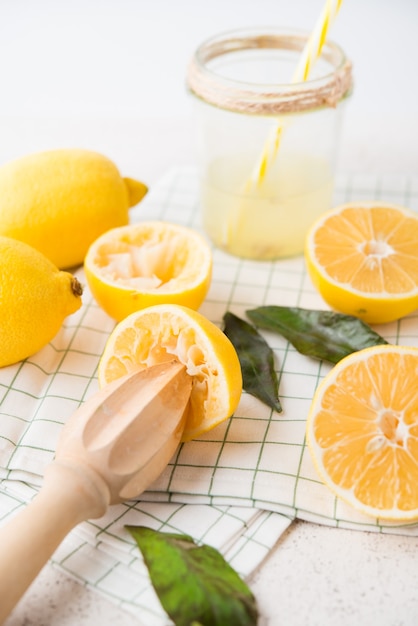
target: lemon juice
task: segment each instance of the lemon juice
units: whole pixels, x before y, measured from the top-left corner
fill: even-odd
[[[196,123],[195,134],[201,193],[201,215],[204,228],[216,246],[238,257],[265,260],[287,257],[302,253],[307,230],[316,217],[331,207],[334,175],[344,108],[352,90],[351,63],[341,48],[332,41],[321,42],[322,51],[305,80],[296,83],[294,77],[302,55],[309,44],[310,34],[281,28],[255,29],[249,28],[220,33],[206,40],[197,48],[188,67],[187,84],[193,99]]]
[[[201,188],[202,217],[204,228],[216,246],[238,257],[266,260],[296,255],[303,252],[305,236],[310,224],[322,213],[331,207],[333,188],[333,172],[327,159],[305,154],[287,154],[285,159],[279,159],[273,164],[264,180],[248,189],[248,182],[253,162],[240,155],[219,158],[211,162],[204,173]]]

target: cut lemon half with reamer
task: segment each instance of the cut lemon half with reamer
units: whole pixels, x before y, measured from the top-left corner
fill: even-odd
[[[368,323],[385,323],[401,318],[418,308],[418,214],[398,205],[392,205],[381,202],[356,202],[342,205],[326,213],[312,225],[307,237],[305,251],[307,268],[313,283],[329,306],[341,312],[359,317]]]
[[[110,316],[119,321],[136,311],[152,305],[167,303],[174,303],[198,310],[210,287],[212,271],[212,259],[211,250],[206,240],[196,231],[184,226],[163,221],[149,221],[111,229],[98,238],[90,247],[85,258],[84,267],[87,282],[96,301]]]
[[[307,422],[307,442],[315,465],[322,480],[338,496],[360,511],[375,517],[402,521],[418,519],[418,348],[385,345],[368,348],[345,357],[331,370],[318,387],[313,400]]]
[[[99,385],[103,386],[135,370],[175,359],[186,365],[187,373],[192,377],[192,390],[182,440],[187,441],[211,429],[232,415],[236,409],[242,393],[242,378],[239,360],[232,343],[218,327],[201,314],[191,309],[177,305],[156,305],[132,314],[118,324],[109,337],[99,364]]]

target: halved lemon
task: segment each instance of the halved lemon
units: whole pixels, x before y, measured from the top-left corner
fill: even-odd
[[[242,377],[240,364],[234,347],[225,334],[214,324],[198,312],[183,306],[169,305],[156,305],[132,314],[116,325],[108,340],[99,364],[99,385],[103,386],[135,370],[140,369],[175,358],[185,365],[188,373],[192,378],[192,389],[182,441],[190,440],[211,429],[232,415],[236,409],[242,393]]]
[[[109,230],[92,243],[85,258],[84,267],[87,282],[96,301],[110,316],[119,321],[136,311],[155,304],[172,303],[183,305],[196,310],[200,307],[210,287],[212,272],[212,259],[211,250],[206,240],[197,232],[184,226],[162,221],[148,221]]]
[[[307,236],[305,251],[306,265],[313,283],[329,306],[343,313],[354,315],[369,323],[385,323],[401,318],[418,308],[418,214],[400,206],[381,202],[357,202],[342,205],[326,213],[313,224]]]
[[[322,480],[333,492],[358,510],[378,518],[402,521],[418,519],[418,348],[385,345],[367,348],[344,358],[332,369],[319,386],[314,396],[307,422],[307,442],[315,465]]]

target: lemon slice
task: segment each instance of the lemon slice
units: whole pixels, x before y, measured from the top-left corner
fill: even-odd
[[[403,317],[418,308],[418,215],[401,206],[377,202],[356,202],[342,205],[328,212],[313,224],[307,236],[305,251],[306,264],[313,283],[327,303],[333,308],[343,313],[354,315],[369,323],[386,323]]]
[[[317,470],[324,482],[335,493],[359,511],[376,517],[401,521],[418,519],[418,388],[417,384],[418,348],[385,345],[368,348],[352,354],[341,360],[324,379],[316,391],[307,421],[307,443]]]
[[[197,310],[202,303],[210,287],[212,272],[212,259],[211,250],[206,240],[197,232],[187,227],[162,221],[150,221],[112,229],[101,236],[90,246],[84,262],[85,275],[92,294],[98,303],[110,316],[119,321],[136,311],[152,305],[167,303],[179,304]]]
[[[183,441],[190,440],[211,429],[232,415],[236,409],[242,393],[242,378],[239,360],[233,345],[224,333],[214,324],[198,312],[183,306],[182,305],[155,305],[132,314],[117,324],[108,340],[99,365],[99,384],[103,386],[135,370],[140,369],[175,358],[185,365],[188,373],[193,379],[192,390],[183,437]]]

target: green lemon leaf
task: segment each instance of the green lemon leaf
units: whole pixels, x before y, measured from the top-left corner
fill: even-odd
[[[164,609],[177,626],[190,626],[198,624],[202,626],[256,626],[258,613],[255,599],[251,591],[234,570],[216,549],[206,545],[197,545],[189,535],[165,533],[141,526],[126,526],[138,545],[148,569],[152,584]]]
[[[276,332],[283,336],[302,354],[335,364],[344,357],[351,353],[370,346],[387,344],[388,342],[361,320],[353,316],[330,311],[312,310],[295,307],[273,306],[259,307],[245,312],[256,327]]]
[[[228,311],[223,317],[224,323],[224,332],[235,347],[240,362],[243,379],[243,387],[245,391],[259,399],[277,412],[282,412],[281,404],[278,398],[278,382],[274,362],[274,353],[262,336],[252,325]]]

